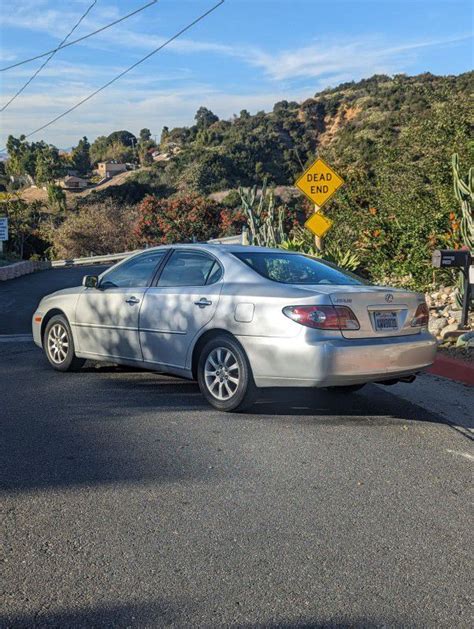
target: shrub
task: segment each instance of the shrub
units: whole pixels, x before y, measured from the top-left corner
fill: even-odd
[[[98,255],[126,251],[136,247],[133,230],[137,215],[135,207],[120,206],[115,204],[109,199],[102,203],[91,204],[82,206],[68,216],[64,222],[51,233],[53,255],[58,258],[72,258],[86,256],[90,254]]]
[[[176,242],[191,242],[195,240],[204,241],[219,235],[221,207],[216,202],[195,194],[182,194],[166,199],[161,199],[151,196],[147,196],[140,205],[138,209],[138,218],[135,228],[135,236],[140,245],[155,245]]]

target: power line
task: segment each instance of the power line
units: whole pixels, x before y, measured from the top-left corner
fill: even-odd
[[[113,26],[133,16],[154,4],[156,4],[158,0],[153,0],[147,4],[146,4],[132,12],[100,28],[73,41],[62,44],[56,48],[27,59],[15,63],[0,69],[0,73],[6,71],[35,60],[56,52],[61,49],[74,45],[99,33],[104,31]]]
[[[149,53],[144,57],[117,75],[111,80],[53,119],[26,135],[26,139],[50,126],[76,109],[128,73],[142,63],[157,53],[179,37],[184,33],[206,17],[224,3],[224,0],[220,0],[220,1],[171,37],[158,47]]]
[[[93,1],[86,11],[85,11],[67,35],[63,39],[60,44],[58,48],[51,52],[51,53],[43,63],[38,69],[28,80],[12,97],[0,110],[2,113],[26,88],[39,74],[54,56],[60,47],[63,45],[85,18],[94,6],[98,0],[93,0]]]

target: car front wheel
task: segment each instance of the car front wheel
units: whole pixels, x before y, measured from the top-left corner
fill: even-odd
[[[211,405],[220,410],[227,411],[241,411],[251,406],[256,399],[258,390],[254,382],[247,356],[241,346],[231,337],[222,335],[211,340],[206,344],[200,354],[197,373],[199,386],[202,393]]]
[[[47,322],[43,340],[43,345],[46,356],[51,366],[55,369],[61,371],[72,371],[80,369],[86,361],[75,356],[75,349],[72,334],[67,319],[62,315],[55,315]]]

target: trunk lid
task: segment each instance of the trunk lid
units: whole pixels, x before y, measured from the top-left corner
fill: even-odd
[[[328,295],[333,305],[338,306],[347,306],[355,313],[360,325],[360,330],[341,330],[342,335],[347,339],[391,337],[419,334],[421,328],[410,325],[419,304],[424,302],[424,295],[404,290],[384,287],[352,286],[327,286],[322,287],[318,286],[318,291],[323,292]]]

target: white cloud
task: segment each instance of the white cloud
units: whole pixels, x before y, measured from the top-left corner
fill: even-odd
[[[207,84],[195,83],[172,89],[152,90],[139,87],[131,91],[115,88],[105,91],[76,111],[60,120],[51,127],[30,139],[35,140],[43,139],[60,147],[70,146],[85,134],[92,140],[98,135],[105,135],[119,128],[126,128],[136,133],[145,125],[158,135],[164,125],[171,127],[191,124],[198,107],[204,104],[209,107],[222,118],[228,119],[245,108],[252,112],[271,108],[276,101],[283,99],[303,98],[308,94],[277,90],[234,94]],[[16,108],[7,109],[2,115],[0,144],[4,146],[8,134],[18,135],[31,131],[75,104],[87,91],[76,87],[69,93],[60,87],[43,94],[26,94],[18,103]]]
[[[473,37],[465,35],[457,38],[406,43],[391,46],[374,38],[353,40],[340,43],[325,41],[296,49],[284,51],[273,54],[256,48],[252,49],[245,54],[245,60],[252,65],[261,68],[270,79],[277,80],[317,77],[343,73],[344,75],[369,76],[374,73],[400,71],[417,50],[430,47],[439,47],[467,40]]]

